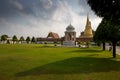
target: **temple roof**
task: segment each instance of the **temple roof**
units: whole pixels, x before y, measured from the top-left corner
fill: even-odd
[[[75,29],[71,24],[66,28],[67,33],[68,32],[73,32]]]
[[[53,32],[49,32],[48,36],[46,37],[49,38],[59,38],[59,35],[58,34]]]

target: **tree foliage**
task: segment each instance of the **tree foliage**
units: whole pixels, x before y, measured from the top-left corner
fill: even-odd
[[[117,43],[120,39],[120,25],[115,24],[110,20],[103,19],[99,26],[98,27],[95,33],[94,38],[95,41],[99,41],[103,42],[110,41],[112,43],[113,47],[113,57],[116,57],[116,45]]]
[[[112,42],[113,48],[113,58],[117,57],[116,56],[116,45],[117,43],[120,39],[120,0],[87,0],[89,5],[91,6],[91,8],[96,14],[97,15],[104,18],[104,20],[105,18],[107,22],[105,22],[105,27],[106,25],[109,30],[108,34],[107,32],[107,37],[104,39],[109,40]],[[97,33],[100,34],[102,33]]]
[[[111,20],[107,22],[111,24],[106,25],[109,27],[108,37],[108,41],[109,39],[112,43],[113,47],[113,52],[112,50],[113,54],[113,58],[117,57],[116,56],[116,47],[117,43],[120,39],[120,25],[118,24],[114,24]]]
[[[23,36],[21,36],[19,40],[20,42],[21,40],[21,43],[25,40]]]
[[[18,39],[16,35],[14,35],[12,39],[13,41],[14,44],[17,40],[18,42]]]
[[[120,0],[87,0],[89,5],[91,6],[91,8],[98,16],[103,17],[107,19],[111,20],[115,23],[120,24],[120,14],[119,16],[120,12]]]
[[[24,41],[25,40],[23,36],[21,36],[19,41]]]
[[[108,26],[106,24],[106,20],[104,18],[98,26],[93,37],[94,39],[94,41],[99,42],[103,42],[108,41],[106,40],[108,36],[108,31],[109,33],[108,28]]]
[[[7,40],[8,36],[9,35],[5,35],[5,34],[1,36],[1,41],[3,41]]]
[[[102,19],[102,20],[98,27],[97,28],[93,37],[94,41],[98,43],[103,43],[103,50],[105,50],[105,42],[110,40],[108,40],[108,35],[109,29],[108,28],[106,19]]]
[[[31,42],[34,43],[36,42],[35,36],[34,38],[33,36]]]
[[[27,41],[28,45],[31,40],[29,36],[26,38],[26,43]]]

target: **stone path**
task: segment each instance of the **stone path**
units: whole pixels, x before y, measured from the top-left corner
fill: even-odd
[[[120,46],[117,46],[116,49],[117,54],[120,55]]]
[[[120,54],[120,46],[117,46],[116,48],[116,52],[119,56]],[[109,46],[105,46],[107,47],[105,48],[109,50]]]

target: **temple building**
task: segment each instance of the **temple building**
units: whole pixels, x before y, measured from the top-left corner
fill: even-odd
[[[47,36],[48,37],[42,38],[43,37],[37,38],[37,43],[46,43],[44,42],[50,43],[54,43],[55,41],[60,42],[61,42],[61,39],[58,34],[53,32],[49,32]]]
[[[91,25],[91,21],[90,23],[89,18],[87,15],[87,20],[84,32],[85,33],[81,34],[80,38],[92,38],[93,36]]]
[[[59,35],[58,34],[53,32],[49,32],[49,33],[47,37],[48,38],[55,38],[53,39],[59,38]]]
[[[94,31],[92,30],[91,23],[89,20],[89,17],[87,15],[87,19],[85,29],[82,33],[81,31],[81,34],[79,38],[77,38],[77,41],[85,41],[83,42],[90,41],[90,43],[93,39]]]
[[[70,24],[66,29],[64,39],[63,45],[66,46],[75,46],[76,36],[75,28]]]
[[[91,23],[88,16],[87,15],[87,19],[84,31],[82,32],[81,33],[79,37],[76,37],[76,34],[75,29],[71,24],[67,26],[65,33],[65,34],[61,39],[57,33],[51,32],[48,33],[47,37],[43,38],[37,38],[37,43],[43,43],[47,41],[49,43],[59,42],[60,43],[64,45],[65,46],[75,46],[76,42],[88,42],[89,40],[89,42],[93,41],[93,39],[94,31],[92,30]]]
[[[65,35],[65,41],[75,41],[76,39],[76,34],[75,29],[71,24],[66,28]]]

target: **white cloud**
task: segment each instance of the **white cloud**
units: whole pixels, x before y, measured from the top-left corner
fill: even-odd
[[[14,5],[16,9],[17,8],[19,10],[23,10],[24,9],[22,4],[16,0],[10,0],[10,3]]]
[[[62,27],[62,29],[60,29],[65,31],[66,28],[70,23],[74,26],[77,33],[77,36],[79,36],[81,31],[83,31],[85,27],[86,23],[87,15],[86,13],[86,16],[80,15],[78,13],[74,12],[74,10],[70,7],[72,6],[68,5],[67,1],[59,1],[58,7],[55,12],[53,16],[53,20],[54,20],[57,22],[53,24],[59,24],[58,26],[61,26],[58,28]],[[61,31],[61,34],[65,35],[63,33],[65,32]],[[60,25],[59,23],[63,24],[64,25]],[[55,26],[54,28],[56,28]]]
[[[52,4],[53,4],[51,0],[40,0],[40,3],[43,3],[39,5],[43,6],[46,10],[47,9],[51,8]]]
[[[74,26],[77,33],[77,36],[79,36],[81,31],[84,31],[86,23],[87,17],[87,12],[85,16],[81,15],[77,14],[79,13],[74,12],[70,5],[68,5],[67,1],[58,1],[57,7],[53,14],[54,15],[49,17],[52,17],[48,20],[46,20],[39,18],[34,17],[30,15],[23,15],[27,20],[28,23],[27,26],[22,26],[21,30],[21,32],[22,32],[26,35],[34,36],[35,35],[37,37],[46,37],[48,33],[52,31],[52,32],[56,32],[57,33],[62,37],[64,36],[64,31],[65,33],[66,28],[70,23],[70,21],[73,26]],[[92,26],[93,29],[94,27],[94,31],[95,30],[98,24],[101,20],[97,17],[95,15],[95,18],[92,17],[94,16],[90,17],[91,22]],[[14,26],[16,26],[19,25],[16,30],[19,30],[21,29],[19,28],[21,25],[18,24]],[[15,31],[17,32],[19,31]]]
[[[96,30],[98,26],[102,19],[98,17],[93,18],[95,17],[91,18],[91,23],[93,30]]]
[[[74,26],[77,33],[77,36],[79,36],[81,31],[83,31],[85,27],[86,23],[87,15],[88,14],[84,12],[85,15],[81,15],[73,10],[74,9],[69,3],[68,5],[68,0],[58,0],[57,4],[56,5],[56,9],[55,7],[53,11],[52,9],[52,13],[50,13],[49,19],[44,19],[40,17],[38,17],[31,15],[26,14],[22,12],[19,12],[19,13],[23,19],[20,20],[20,17],[18,20],[20,21],[16,22],[8,22],[3,19],[0,19],[0,20],[4,25],[5,26],[9,26],[9,31],[7,28],[7,33],[11,36],[16,35],[20,37],[21,36],[25,36],[25,37],[29,36],[33,37],[31,36],[40,37],[46,37],[47,35],[50,31],[58,33],[61,36],[59,37],[63,37],[64,35],[64,31],[65,33],[66,28],[70,23],[70,21],[73,26]],[[93,29],[95,30],[99,23],[100,23],[101,19],[97,17],[90,14],[90,19],[92,26]],[[47,2],[43,0],[41,1],[44,1],[46,5],[44,5],[44,8],[47,9],[52,8],[50,7],[54,4],[53,3],[51,0],[47,0]],[[23,8],[22,4],[18,3],[17,0],[12,0],[14,5],[20,10],[24,9]],[[34,4],[35,10],[40,10],[39,9],[37,5],[36,7]],[[35,13],[39,16],[42,11],[40,12],[36,11],[39,13]],[[84,11],[83,8],[82,9],[82,11]],[[78,10],[79,13],[81,10],[81,8],[79,12]],[[37,7],[37,9],[35,8]],[[47,14],[49,14],[48,12]],[[5,30],[4,31],[5,33]]]

